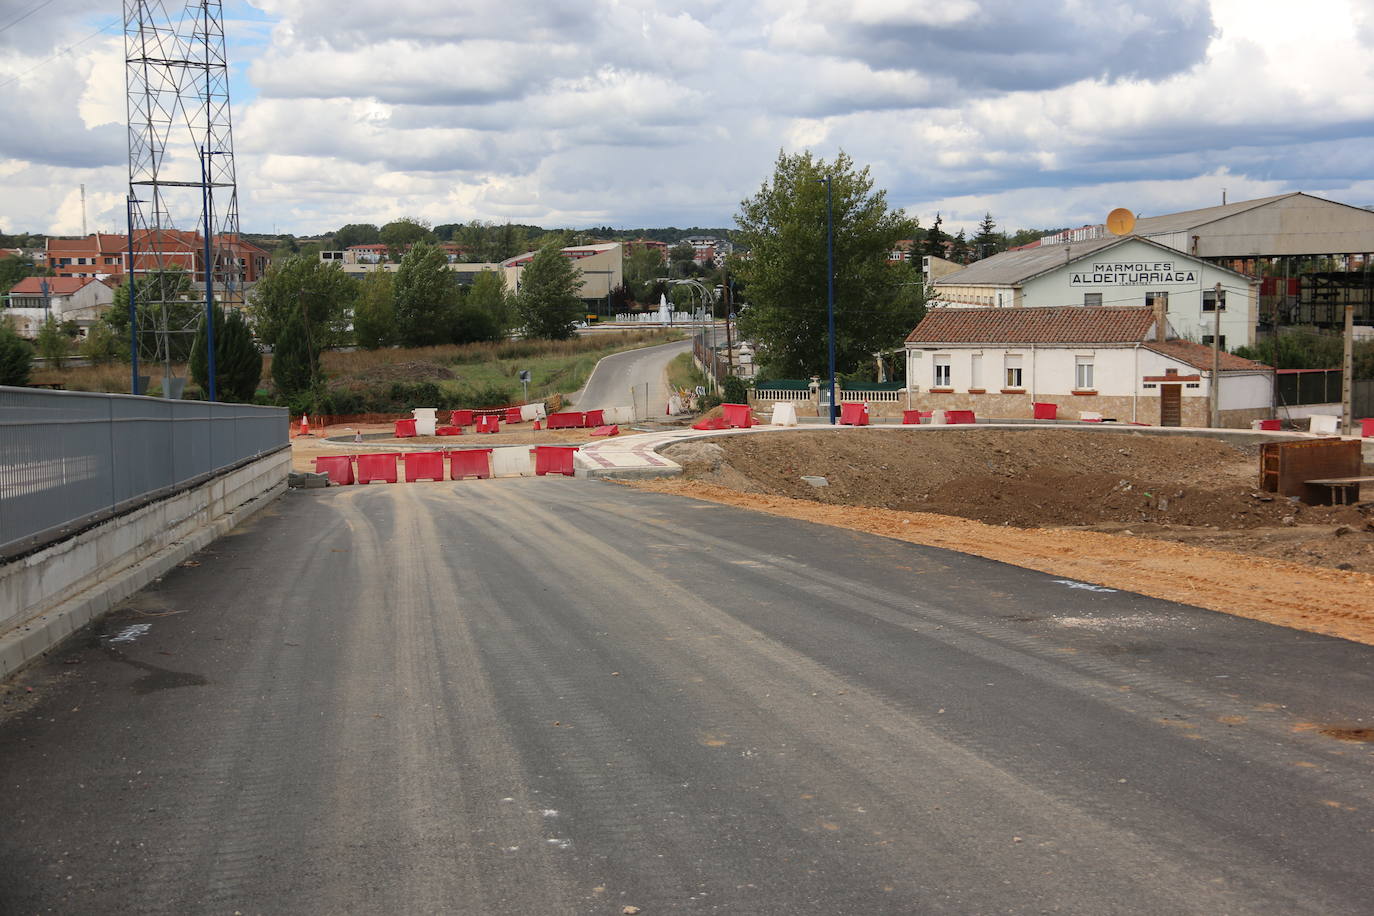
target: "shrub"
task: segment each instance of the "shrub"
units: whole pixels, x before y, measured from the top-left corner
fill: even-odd
[[[737,377],[731,376],[725,379],[721,386],[721,394],[725,403],[744,404],[748,403],[748,390],[743,380]]]
[[[32,366],[33,350],[30,344],[19,336],[7,322],[0,322],[0,385],[23,386],[28,385]]]

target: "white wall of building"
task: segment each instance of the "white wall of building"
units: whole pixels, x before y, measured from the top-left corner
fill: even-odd
[[[1025,307],[1083,305],[1087,294],[1100,294],[1103,306],[1147,306],[1147,293],[1168,293],[1168,321],[1179,336],[1199,342],[1213,333],[1214,313],[1203,309],[1203,293],[1222,283],[1227,307],[1221,312],[1221,332],[1228,350],[1254,342],[1258,315],[1258,285],[1235,273],[1195,259],[1173,255],[1147,243],[1134,240],[1079,260],[1023,284],[1021,305]]]

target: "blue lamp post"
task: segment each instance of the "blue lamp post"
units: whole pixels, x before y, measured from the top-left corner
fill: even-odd
[[[140,203],[129,193],[126,200],[126,216],[128,232],[128,263],[126,277],[128,285],[128,302],[130,333],[131,377],[131,393],[137,395],[142,393],[139,389],[138,362],[138,328],[136,307],[135,254],[133,208],[135,203]]]
[[[216,368],[214,328],[213,277],[211,238],[213,224],[212,215],[212,195],[208,164],[210,155],[215,154],[202,146],[201,155],[203,194],[204,228],[204,277],[205,287],[207,359],[207,397],[210,402],[216,401]]]
[[[836,368],[835,343],[834,293],[833,215],[832,198],[832,177],[826,177],[818,180],[825,184],[826,192],[827,238],[827,293],[829,393],[829,423],[835,425],[837,418],[837,410],[835,386]]]

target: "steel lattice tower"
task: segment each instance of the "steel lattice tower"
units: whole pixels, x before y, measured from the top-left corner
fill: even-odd
[[[139,349],[152,351],[170,377],[170,362],[186,353],[201,316],[217,305],[243,306],[243,271],[238,252],[239,222],[229,91],[229,76],[220,0],[123,0],[128,128],[130,271],[145,277],[156,271],[185,269],[199,290],[201,309],[189,309],[179,291],[169,284],[139,284],[140,301],[156,316]]]

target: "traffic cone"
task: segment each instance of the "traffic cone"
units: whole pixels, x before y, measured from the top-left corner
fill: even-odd
[[[541,422],[536,419],[533,424],[533,430],[537,431],[541,431]]]
[[[301,437],[310,436],[308,415],[303,415],[297,437]]]

